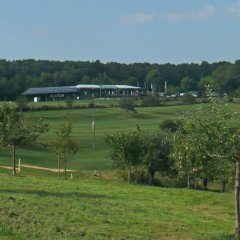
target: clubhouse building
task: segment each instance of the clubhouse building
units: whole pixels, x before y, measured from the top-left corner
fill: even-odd
[[[72,86],[48,87],[34,88],[30,88],[21,94],[34,102],[43,101],[51,101],[67,99],[69,97],[77,100],[89,98],[105,98],[128,97],[132,97],[136,96],[144,90],[140,87],[125,85],[104,85],[82,84],[78,84],[80,85]]]

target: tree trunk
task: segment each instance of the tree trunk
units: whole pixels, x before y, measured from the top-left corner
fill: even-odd
[[[190,174],[188,172],[187,179],[187,188],[190,189]]]
[[[15,176],[16,174],[16,147],[17,146],[13,145],[13,160],[12,158],[13,164],[13,170],[12,175]]]
[[[67,179],[67,165],[66,167],[67,163],[66,158],[64,158],[64,177],[66,181]]]
[[[208,189],[208,178],[203,178],[203,189],[206,190]]]
[[[131,180],[131,167],[128,167],[128,184],[130,184]]]
[[[196,173],[194,173],[194,188],[196,191],[197,187],[197,180]]]
[[[238,159],[236,163],[236,167],[235,184],[235,230],[237,239],[239,239],[240,237],[240,220],[239,203],[239,198],[240,182],[240,178],[239,165],[239,161]]]
[[[225,192],[226,190],[226,182],[227,181],[223,180],[221,182],[221,192]]]
[[[154,176],[154,172],[150,171],[148,171],[148,184],[151,185],[152,185]]]

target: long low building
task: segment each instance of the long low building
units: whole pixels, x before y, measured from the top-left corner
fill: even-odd
[[[36,102],[38,101],[61,100],[70,97],[74,99],[80,99],[96,97],[99,98],[117,97],[130,96],[134,96],[138,95],[142,88],[134,86],[126,85],[103,85],[83,84],[78,84],[80,85],[72,86],[49,87],[34,88],[30,88],[21,94],[22,95]]]

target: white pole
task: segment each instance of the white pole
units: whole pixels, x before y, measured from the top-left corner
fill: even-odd
[[[71,172],[71,180],[73,180],[73,174]]]

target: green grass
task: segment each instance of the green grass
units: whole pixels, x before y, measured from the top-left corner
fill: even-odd
[[[0,173],[0,203],[0,239],[45,239],[97,239],[144,239],[163,239],[194,239],[200,240],[215,239],[225,239],[234,233],[233,193],[218,193],[179,189],[170,189],[126,184],[92,177],[82,177],[78,180],[66,181],[52,178],[20,177],[11,177]]]
[[[17,157],[22,159],[22,163],[56,168],[57,164],[56,157],[49,146],[45,147],[54,136],[57,125],[69,121],[73,122],[73,135],[75,140],[80,143],[80,151],[69,160],[69,168],[79,170],[74,174],[74,180],[65,181],[56,179],[56,173],[41,171],[22,167],[21,175],[16,177],[8,176],[11,171],[6,169],[0,169],[0,239],[6,240],[39,239],[71,239],[97,239],[130,240],[134,239],[177,240],[189,239],[198,240],[225,240],[230,239],[234,232],[234,196],[231,192],[227,193],[207,192],[182,189],[172,189],[124,184],[118,181],[107,180],[114,177],[105,170],[111,170],[111,161],[109,157],[109,150],[104,140],[106,132],[135,128],[137,123],[143,129],[156,131],[160,122],[165,119],[177,117],[181,112],[188,110],[190,106],[166,106],[161,107],[137,108],[138,114],[131,114],[130,119],[126,112],[118,108],[104,108],[95,110],[96,122],[96,150],[92,151],[92,131],[91,126],[93,109],[44,111],[23,113],[34,118],[40,116],[50,124],[50,131],[41,136],[39,140],[43,145],[30,145],[20,147],[17,152]],[[0,165],[11,165],[11,148],[2,148],[0,152]],[[92,177],[87,171],[92,171],[96,169],[99,175],[104,171],[103,177]],[[239,114],[240,104],[230,104],[231,109]]]
[[[90,171],[97,170],[102,171],[107,170],[111,170],[112,166],[112,162],[109,156],[109,149],[105,141],[105,137],[106,133],[118,130],[135,128],[137,123],[142,129],[153,131],[159,130],[158,124],[165,119],[174,118],[191,107],[197,107],[197,105],[186,106],[182,105],[180,106],[170,106],[141,108],[137,108],[137,114],[131,114],[130,119],[127,112],[118,108],[107,108],[95,109],[96,129],[96,148],[94,152],[92,148],[93,138],[92,121],[93,109],[60,110],[33,112],[23,113],[30,117],[41,117],[50,124],[50,131],[42,135],[39,140],[43,145],[30,145],[20,147],[17,151],[17,158],[21,158],[23,164],[39,165],[39,166],[56,168],[57,163],[57,159],[51,148],[49,146],[49,142],[54,138],[54,134],[57,126],[67,121],[71,121],[73,124],[73,136],[80,146],[79,152],[69,159],[68,167],[73,169]],[[8,147],[0,150],[0,165],[11,165],[11,149]],[[239,112],[240,104],[231,104],[230,106],[233,111]]]
[[[158,109],[160,108],[143,109],[139,108],[137,114],[131,114],[130,119],[126,111],[116,108],[95,109],[96,133],[96,150],[93,151],[92,146],[93,138],[92,121],[93,109],[65,110],[60,110],[24,113],[34,118],[35,117],[41,117],[50,124],[50,131],[39,138],[40,142],[45,145],[49,144],[50,140],[54,138],[54,133],[58,125],[68,121],[73,122],[73,136],[80,146],[79,152],[70,159],[69,164],[69,168],[73,168],[79,170],[106,170],[111,169],[112,162],[109,158],[109,149],[105,141],[105,136],[107,132],[118,130],[135,128],[137,123],[142,129],[156,130],[161,120],[174,116],[176,113],[165,112]],[[50,147],[32,145],[20,147],[17,152],[17,157],[22,159],[22,163],[31,164],[49,167],[56,167],[56,157]],[[11,164],[11,148],[5,148],[0,151],[0,164],[9,165]]]

